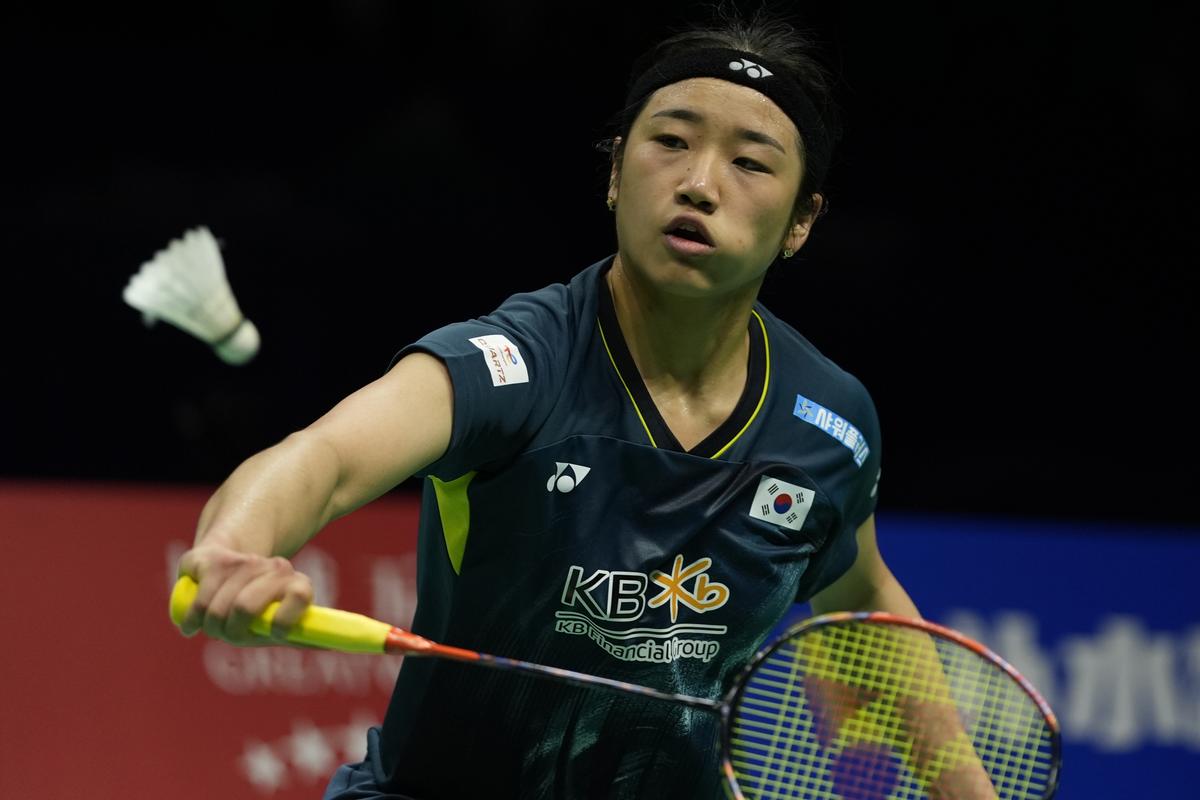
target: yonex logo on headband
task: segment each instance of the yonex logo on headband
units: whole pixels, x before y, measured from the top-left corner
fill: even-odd
[[[750,78],[769,77],[774,74],[762,66],[743,58],[739,61],[734,61],[729,64],[730,69],[736,71],[745,70],[745,74]]]

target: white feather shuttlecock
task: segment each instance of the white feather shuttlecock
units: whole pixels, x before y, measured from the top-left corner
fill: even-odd
[[[245,317],[238,305],[227,278],[218,243],[207,228],[202,226],[188,231],[179,239],[174,239],[133,275],[123,291],[124,301],[141,312],[148,325],[162,319],[210,345],[222,360],[235,365],[244,364],[254,357],[260,347],[260,335],[254,324]]]

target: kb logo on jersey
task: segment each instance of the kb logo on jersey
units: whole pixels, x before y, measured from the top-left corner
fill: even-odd
[[[679,658],[698,658],[707,662],[719,651],[720,643],[711,639],[682,638],[678,634],[720,635],[727,631],[727,626],[677,622],[681,607],[702,614],[724,606],[730,598],[730,590],[725,584],[712,580],[707,573],[713,562],[711,558],[703,557],[685,566],[683,556],[676,555],[670,574],[657,570],[650,573],[596,569],[586,577],[584,567],[570,565],[561,598],[564,609],[557,612],[555,630],[560,633],[586,636],[611,655],[622,660],[668,663]],[[642,627],[607,627],[597,623],[635,624],[648,610],[668,605],[672,625],[661,629]]]
[[[596,570],[585,581],[583,567],[570,566],[562,598],[563,604],[569,607],[580,606],[593,618],[608,621],[635,620],[640,618],[647,607],[654,608],[669,604],[672,623],[677,622],[680,604],[700,614],[724,606],[730,597],[727,585],[710,580],[706,573],[713,561],[705,556],[684,568],[682,555],[676,555],[671,574],[655,571],[648,575],[636,572]],[[651,580],[661,589],[654,597],[646,599],[646,591]],[[606,601],[602,607],[593,593],[599,587],[605,587],[601,595]]]

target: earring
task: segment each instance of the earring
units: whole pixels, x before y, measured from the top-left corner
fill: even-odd
[[[783,259],[790,259],[795,253],[794,249],[789,248],[785,248],[782,253]]]
[[[615,207],[616,203],[615,199],[613,197],[609,196],[606,201],[607,207],[609,211],[615,211]]]

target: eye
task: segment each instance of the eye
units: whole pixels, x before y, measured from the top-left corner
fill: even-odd
[[[686,142],[679,137],[671,134],[660,134],[653,139],[668,149],[686,149]]]
[[[770,174],[772,170],[762,163],[746,157],[740,157],[733,162],[738,166],[749,171],[765,173]]]

